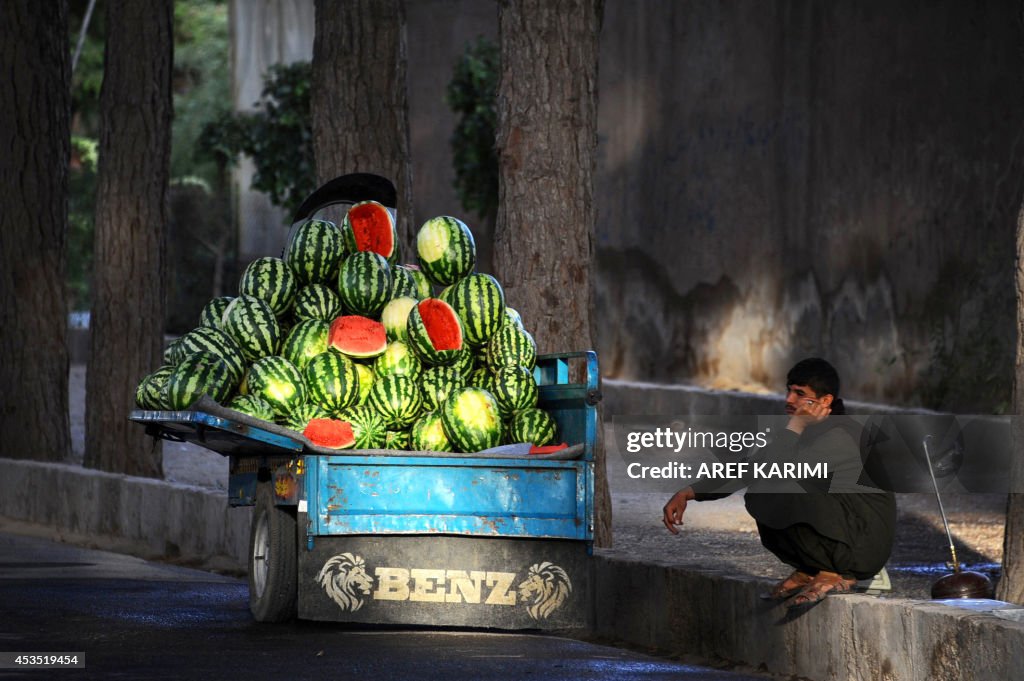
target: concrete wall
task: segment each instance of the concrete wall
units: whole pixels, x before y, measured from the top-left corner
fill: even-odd
[[[780,389],[788,365],[801,356],[818,353],[833,360],[844,377],[847,397],[984,412],[1008,398],[1014,339],[1013,258],[1015,219],[1021,204],[1022,91],[1018,8],[1015,2],[965,3],[949,0],[799,2],[607,0],[602,38],[595,246],[599,330],[595,342],[606,377],[729,388]],[[440,213],[462,214],[454,191],[448,142],[455,120],[442,99],[457,56],[478,35],[497,37],[497,4],[490,0],[407,0],[409,100],[416,222]],[[273,47],[275,23],[249,23]],[[465,216],[476,230],[482,253],[490,250],[485,227]]]

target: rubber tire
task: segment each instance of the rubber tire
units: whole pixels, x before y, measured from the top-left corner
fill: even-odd
[[[295,619],[297,615],[297,522],[294,508],[275,506],[272,482],[258,484],[256,496],[256,504],[250,531],[248,572],[250,611],[257,622],[282,622]]]

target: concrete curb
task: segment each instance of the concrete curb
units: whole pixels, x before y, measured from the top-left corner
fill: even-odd
[[[798,616],[790,616],[781,604],[763,601],[757,596],[766,584],[751,578],[737,578],[598,556],[597,561],[597,635],[704,661],[724,661],[763,671],[818,681],[896,681],[948,679],[1000,680],[1021,678],[1024,671],[1024,608],[997,601],[920,601],[856,595],[833,596]]]
[[[181,484],[109,473],[63,464],[6,459],[0,459],[4,472],[0,479],[0,517],[44,527],[61,539],[72,543],[119,551],[146,558],[160,558],[214,570],[246,570],[251,508],[229,508],[224,493]]]
[[[830,598],[798,617],[790,618],[778,604],[762,602],[757,595],[766,586],[759,580],[630,560],[600,552],[595,556],[596,636],[707,662],[726,662],[768,672],[818,681],[910,681],[940,679],[1004,680],[1024,677],[1024,608],[995,601],[960,601],[953,604],[853,595]],[[0,480],[0,517],[26,525],[31,533],[45,533],[67,542],[219,570],[245,571],[251,510],[229,508],[224,492],[85,469],[71,465],[0,459],[6,473]]]

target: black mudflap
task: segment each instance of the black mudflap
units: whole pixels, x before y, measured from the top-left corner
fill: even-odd
[[[299,544],[299,617],[304,619],[351,622],[516,629],[569,630],[593,628],[592,565],[586,542],[567,540],[521,539],[429,535],[357,535],[317,537],[312,551]]]

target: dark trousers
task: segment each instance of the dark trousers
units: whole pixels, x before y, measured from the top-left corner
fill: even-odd
[[[845,578],[870,579],[881,569],[881,565],[867,564],[866,560],[859,560],[856,554],[848,544],[825,536],[817,532],[808,524],[800,523],[781,529],[772,528],[758,522],[757,525],[762,545],[783,562],[797,569],[812,575],[820,571],[836,572]]]

